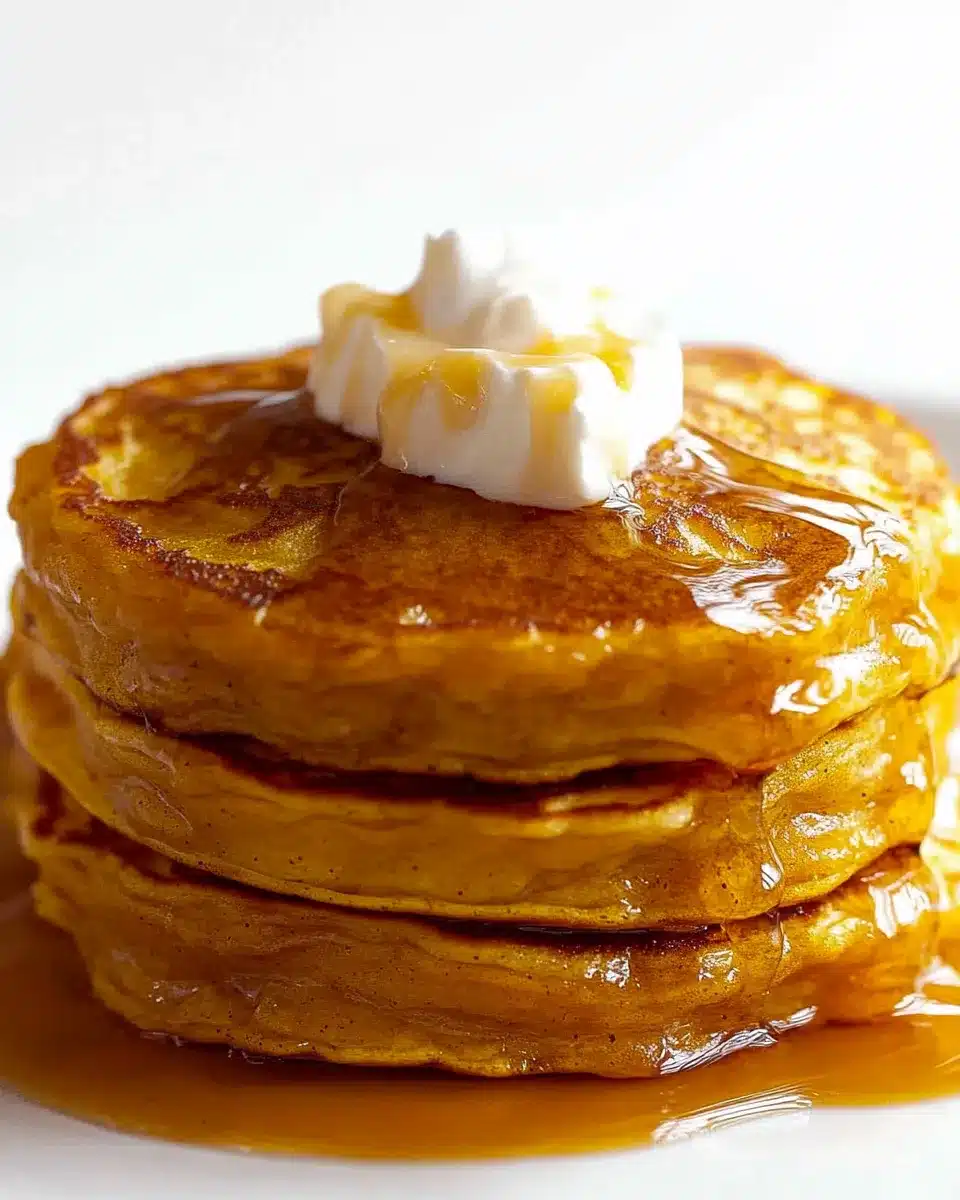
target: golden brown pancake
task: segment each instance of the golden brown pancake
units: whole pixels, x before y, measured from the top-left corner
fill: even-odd
[[[18,737],[29,752],[87,811],[124,835],[183,863],[261,888],[352,907],[587,928],[679,928],[743,918],[824,895],[892,846],[920,844],[932,817],[935,793],[947,774],[946,741],[956,719],[958,683],[954,679],[920,699],[896,698],[841,726],[765,776],[736,776],[730,770],[704,763],[623,768],[556,784],[520,788],[429,777],[337,774],[282,762],[249,742],[175,738],[114,712],[58,667],[42,647],[22,634],[16,641],[9,710]]]
[[[465,774],[493,780],[549,781],[624,763],[708,758],[740,771],[774,766],[857,713],[900,693],[919,694],[939,683],[958,656],[957,504],[946,467],[924,438],[895,413],[811,381],[758,352],[699,348],[687,354],[686,425],[651,449],[644,469],[606,505],[560,513],[495,502],[381,467],[374,447],[314,418],[302,393],[307,350],[261,361],[175,371],[91,397],[50,440],[21,457],[11,511],[20,528],[25,560],[19,602],[48,648],[110,706],[180,733],[255,737],[288,756],[329,768]]]
[[[120,837],[87,815],[21,756],[17,805],[25,847],[40,869],[35,894],[38,911],[74,936],[100,999],[136,1026],[196,1041],[224,1043],[259,1053],[319,1057],[354,1063],[439,1066],[484,1075],[577,1071],[616,1076],[649,1076],[693,1066],[808,1022],[865,1020],[889,1014],[912,989],[917,972],[928,959],[936,929],[936,888],[914,851],[893,851],[821,902],[690,934],[566,935],[541,929],[447,923],[406,916],[370,914],[271,895],[193,872]]]

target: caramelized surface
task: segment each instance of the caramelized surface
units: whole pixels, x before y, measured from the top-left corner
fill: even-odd
[[[570,783],[521,788],[412,776],[344,776],[287,763],[249,743],[176,738],[115,713],[62,671],[36,642],[20,635],[7,703],[21,743],[89,812],[128,837],[190,865],[269,890],[364,908],[581,927],[672,928],[744,918],[826,894],[891,846],[920,843],[933,815],[934,797],[948,773],[946,739],[956,720],[958,683],[952,680],[921,699],[897,698],[845,724],[765,776],[743,776],[703,763],[621,769],[583,777]]]
[[[741,770],[768,767],[882,698],[935,685],[958,656],[955,495],[945,468],[923,438],[886,409],[797,377],[767,356],[729,349],[688,353],[687,426],[653,448],[631,489],[605,506],[565,514],[496,503],[378,466],[374,448],[310,417],[308,399],[263,394],[301,386],[306,351],[256,363],[188,369],[94,396],[47,444],[30,449],[20,462],[12,508],[26,552],[21,602],[49,646],[108,703],[181,732],[252,735],[299,759],[327,766],[463,773],[494,779],[551,779],[630,761],[710,758]]]
[[[99,998],[138,1027],[201,1042],[223,1042],[252,1051],[378,1065],[438,1065],[484,1076],[576,1071],[613,1076],[650,1076],[702,1064],[787,1029],[815,1021],[865,1020],[888,1014],[908,995],[929,955],[936,930],[936,889],[931,875],[911,850],[892,852],[821,902],[692,934],[564,935],[540,929],[434,922],[419,918],[369,914],[272,896],[189,871],[120,837],[84,814],[25,758],[18,754],[16,806],[27,852],[38,863],[37,910],[74,936]]]

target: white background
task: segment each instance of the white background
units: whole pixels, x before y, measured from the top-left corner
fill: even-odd
[[[952,0],[493,0],[168,0],[155,4],[101,0],[0,0],[0,464],[88,388],[165,362],[264,349],[313,334],[316,295],[331,281],[351,277],[381,285],[402,285],[414,268],[422,232],[455,224],[509,226],[557,271],[637,290],[670,310],[683,336],[759,342],[820,373],[899,400],[945,404],[960,397],[960,7]],[[108,1195],[105,1173],[128,1169],[91,1142],[87,1168],[70,1152],[71,1138],[8,1107],[1,1119],[0,1194],[26,1195],[26,1178],[53,1194],[68,1176],[75,1194]],[[878,1197],[890,1155],[873,1137],[882,1122],[868,1113],[856,1154],[852,1131],[832,1121],[832,1139],[796,1145],[786,1173],[751,1150],[743,1174],[792,1195],[809,1194],[803,1162],[850,1190],[859,1179]],[[952,1111],[911,1118],[911,1144],[931,1167]],[[679,1159],[656,1158],[656,1168],[618,1158],[626,1177],[684,1192]],[[509,1174],[531,1196],[544,1181],[603,1179],[585,1162],[547,1172]],[[732,1160],[722,1156],[711,1165],[690,1158],[688,1180],[707,1170],[733,1183]],[[273,1168],[231,1161],[212,1176],[264,1178]],[[144,1148],[134,1173],[174,1170],[165,1154]],[[0,533],[0,575],[14,562],[13,533]],[[505,1195],[506,1177],[499,1171],[485,1177]],[[378,1172],[355,1175],[374,1193]]]
[[[313,334],[317,293],[338,278],[401,286],[413,272],[423,231],[455,224],[508,227],[556,272],[630,288],[671,313],[683,336],[761,343],[826,376],[900,399],[948,401],[960,396],[960,7],[952,0],[249,0],[0,0],[0,473],[20,443],[47,430],[58,412],[96,385],[173,361],[274,347]],[[0,523],[0,564],[13,553],[13,534]]]
[[[86,387],[169,360],[272,346],[313,333],[316,293],[338,277],[400,284],[413,271],[423,230],[453,223],[511,225],[562,269],[651,292],[671,308],[684,335],[763,342],[829,375],[938,398],[960,394],[956,344],[960,313],[960,8],[951,0],[491,0],[166,0],[158,5],[97,0],[0,0],[0,319],[4,410],[40,426]]]
[[[423,231],[453,224],[508,226],[559,272],[633,288],[671,312],[683,336],[761,343],[826,376],[899,398],[948,401],[960,395],[960,68],[960,7],[952,0],[438,0],[0,0],[0,464],[87,388],[173,360],[264,349],[313,334],[316,294],[337,278],[400,286],[413,271]],[[0,531],[0,558],[13,552],[12,534]]]

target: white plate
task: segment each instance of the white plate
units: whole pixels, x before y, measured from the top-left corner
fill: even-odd
[[[949,1197],[958,1195],[956,1145],[960,1123],[960,1099],[886,1108],[803,1110],[661,1148],[576,1157],[477,1163],[420,1165],[301,1160],[200,1150],[110,1133],[40,1109],[0,1090],[0,1196],[28,1200],[167,1200],[174,1196],[229,1197],[233,1200],[354,1200],[443,1198],[513,1200],[537,1198],[590,1200],[593,1196],[709,1197],[713,1200],[793,1200],[870,1195],[870,1200],[922,1195]],[[960,411],[916,408],[914,417],[932,433],[960,473]]]

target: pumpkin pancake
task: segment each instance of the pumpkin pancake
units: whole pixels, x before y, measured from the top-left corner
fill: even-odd
[[[915,977],[931,956],[937,925],[937,893],[932,876],[912,849],[890,852],[823,901],[689,934],[590,935],[365,913],[271,895],[194,872],[130,842],[92,819],[22,755],[17,770],[17,807],[25,849],[40,868],[34,895],[39,912],[74,936],[102,1002],[147,1031],[278,1055],[314,1056],[352,1063],[440,1066],[486,1076],[573,1071],[618,1076],[652,1076],[691,1067],[811,1022],[867,1020],[890,1014],[913,989]]]
[[[308,349],[261,361],[188,368],[94,395],[46,443],[27,450],[19,464],[11,511],[20,528],[25,564],[19,602],[53,653],[109,705],[180,734],[226,734],[254,738],[295,759],[330,768],[440,773],[509,781],[553,780],[625,763],[710,759],[740,772],[775,766],[857,713],[900,693],[919,694],[940,682],[960,652],[957,500],[945,466],[924,438],[893,412],[799,376],[764,354],[700,348],[687,353],[686,423],[651,449],[644,468],[604,505],[562,513],[497,502],[380,466],[375,447],[315,418],[304,385]]]
[[[737,776],[725,768],[703,763],[615,769],[563,783],[522,787],[413,776],[336,774],[285,762],[249,741],[176,738],[114,712],[58,667],[42,646],[22,634],[16,640],[8,711],[25,749],[89,812],[126,836],[186,864],[265,889],[353,907],[587,928],[677,928],[743,918],[824,895],[892,846],[920,843],[933,816],[934,795],[947,774],[946,741],[956,719],[958,684],[954,679],[920,699],[897,698],[853,719],[764,776]]]

